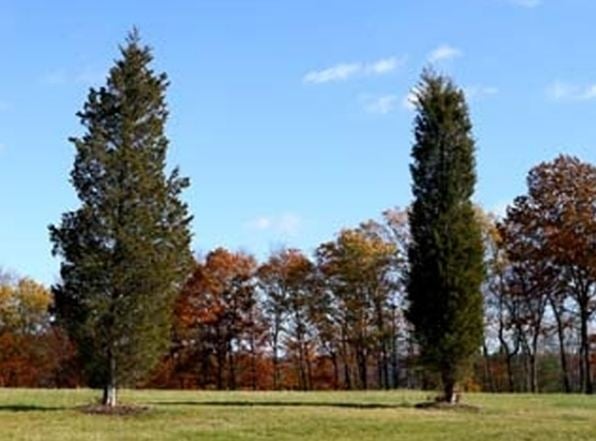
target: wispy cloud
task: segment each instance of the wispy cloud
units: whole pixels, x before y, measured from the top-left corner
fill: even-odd
[[[497,87],[491,86],[471,85],[473,86],[467,86],[463,88],[465,96],[469,100],[476,100],[496,95],[499,91]]]
[[[361,68],[361,64],[353,63],[348,64],[342,63],[325,69],[307,72],[303,79],[304,83],[320,84],[335,81],[345,80],[360,72]]]
[[[268,231],[279,234],[290,236],[296,235],[302,226],[302,219],[298,216],[292,213],[286,213],[276,216],[260,216],[246,223],[246,227],[252,230],[263,231]]]
[[[398,96],[391,94],[387,95],[377,96],[376,97],[370,96],[366,96],[363,98],[364,104],[364,109],[367,113],[384,115],[389,113],[393,111],[396,107],[399,101]]]
[[[556,101],[586,101],[596,99],[596,83],[585,85],[579,85],[560,81],[556,81],[547,87],[547,93],[548,97]]]
[[[398,68],[405,63],[405,58],[389,57],[370,63],[364,65],[364,72],[368,74],[375,75],[381,75],[392,72]]]
[[[0,143],[0,154],[4,152],[3,151],[7,150],[6,149],[6,145],[2,143]]]
[[[508,2],[516,6],[518,6],[526,8],[534,8],[541,5],[542,4],[542,0],[508,0]]]
[[[309,84],[322,84],[330,82],[343,81],[358,76],[371,76],[387,74],[394,71],[405,63],[405,58],[389,57],[370,62],[340,63],[330,67],[319,70],[314,70],[306,73],[303,78],[303,82]]]
[[[454,47],[447,44],[444,44],[439,46],[429,53],[428,57],[428,61],[431,63],[446,61],[463,56],[463,52],[459,49]]]
[[[0,112],[3,112],[9,110],[10,106],[8,102],[0,100]]]
[[[93,86],[101,83],[105,77],[105,70],[86,68],[76,71],[68,71],[64,69],[58,69],[46,72],[41,76],[40,81],[43,84],[49,86],[60,86],[70,84],[81,84],[87,86]]]

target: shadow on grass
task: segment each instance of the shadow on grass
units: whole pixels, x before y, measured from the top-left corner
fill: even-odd
[[[199,406],[212,407],[210,406],[233,407],[329,407],[355,409],[385,409],[412,408],[413,406],[407,403],[394,404],[376,403],[360,403],[338,402],[320,402],[298,401],[158,401],[149,403],[155,405]]]
[[[35,412],[58,411],[65,410],[65,407],[45,406],[34,405],[18,404],[6,405],[0,405],[0,412]]]

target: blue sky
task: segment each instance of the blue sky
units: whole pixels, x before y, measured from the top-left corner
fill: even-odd
[[[353,226],[394,206],[406,206],[411,199],[409,171],[412,121],[406,98],[424,66],[430,64],[450,75],[467,91],[477,138],[478,182],[475,199],[488,209],[499,211],[525,188],[525,173],[535,164],[567,151],[593,163],[596,159],[596,4],[593,0],[465,0],[277,1],[271,0],[123,1],[107,0],[99,2],[0,0],[0,51],[3,60],[0,93],[0,266],[51,284],[57,278],[59,262],[50,255],[47,226],[78,205],[67,178],[75,152],[66,138],[82,133],[75,114],[82,106],[89,86],[100,85],[128,29],[138,25],[144,40],[154,48],[156,69],[167,71],[171,81],[168,97],[171,113],[167,131],[171,141],[170,164],[178,164],[193,183],[186,196],[194,214],[195,251],[206,251],[220,245],[254,252],[260,257],[282,244],[312,251],[320,242],[331,239],[340,228]]]

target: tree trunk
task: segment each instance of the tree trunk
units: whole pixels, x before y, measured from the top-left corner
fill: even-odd
[[[306,367],[307,381],[306,386],[307,384],[306,390],[312,390],[313,388],[313,382],[312,365],[309,347],[307,342],[306,344],[305,342],[305,361]]]
[[[251,359],[251,382],[253,391],[257,390],[257,371],[256,360],[257,362],[256,345],[254,335],[255,334],[251,333],[250,343]]]
[[[538,379],[537,352],[538,352],[538,340],[540,333],[540,324],[538,324],[538,327],[534,329],[534,334],[532,342],[532,352],[530,361],[531,371],[531,385],[532,393],[538,393],[539,390]]]
[[[217,342],[215,351],[216,351],[217,364],[216,379],[216,385],[218,390],[223,390],[223,377],[224,367],[226,355],[226,346],[222,336],[219,326],[216,326],[216,342]]]
[[[387,391],[390,387],[389,380],[389,357],[387,347],[387,342],[385,336],[383,340],[382,352],[383,368],[384,387]]]
[[[531,353],[530,355],[529,353],[530,375],[530,389],[532,393],[537,393],[538,391],[537,368],[537,366],[536,353]]]
[[[279,390],[280,384],[279,366],[278,351],[278,337],[279,333],[277,324],[276,323],[273,338],[273,386],[274,390]]]
[[[400,376],[399,369],[399,363],[397,349],[397,335],[395,323],[395,308],[393,308],[393,320],[391,342],[391,354],[392,376],[392,388],[397,389],[399,388],[399,380]]]
[[[344,359],[344,381],[345,389],[350,390],[352,389],[352,384],[349,366],[348,362]]]
[[[508,352],[507,351],[506,356],[507,373],[508,379],[508,392],[513,393],[514,391],[514,382],[513,373],[512,360],[514,356],[515,355]]]
[[[551,298],[551,305],[556,322],[557,326],[557,333],[559,342],[560,358],[562,381],[565,394],[566,393],[571,393],[571,389],[566,352],[564,332],[564,328],[560,311],[557,307],[555,301]]]
[[[485,381],[484,381],[486,389],[491,392],[495,392],[495,387],[491,368],[490,363],[490,355],[487,348],[486,343],[483,346],[484,370]]]
[[[582,305],[580,314],[581,316],[581,353],[580,366],[583,366],[584,380],[582,387],[583,392],[587,394],[593,394],[593,387],[591,375],[590,345],[588,327],[589,315],[587,306]]]
[[[236,372],[235,357],[233,351],[232,345],[230,340],[228,347],[228,389],[232,390],[236,390],[237,385],[236,380]]]
[[[115,407],[117,404],[117,389],[116,366],[116,362],[110,350],[108,357],[109,369],[109,375],[107,383],[104,387],[102,401],[102,405],[109,407]]]
[[[356,351],[357,363],[360,380],[360,387],[364,390],[368,390],[368,384],[367,359],[365,351],[362,347],[358,347]]]
[[[346,332],[342,328],[342,334],[341,349],[343,361],[344,373],[344,385],[345,389],[350,390],[352,389],[352,381],[350,371],[350,359],[348,351],[348,347],[346,339]]]
[[[457,404],[457,394],[455,393],[455,389],[456,383],[451,373],[443,373],[442,376],[443,387],[444,397],[443,397],[445,402],[451,404]]]
[[[336,391],[339,387],[339,369],[337,357],[337,355],[334,350],[331,354],[331,358],[333,366],[334,378],[334,388]]]

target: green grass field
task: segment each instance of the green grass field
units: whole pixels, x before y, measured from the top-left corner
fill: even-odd
[[[467,394],[464,402],[481,407],[479,412],[414,409],[413,405],[427,398],[428,393],[405,391],[383,392],[276,392],[122,391],[122,403],[150,406],[146,412],[132,416],[85,415],[76,407],[92,403],[100,394],[89,390],[56,390],[0,389],[0,440],[95,440],[329,440],[335,441],[396,440],[503,440],[512,441],[535,440],[541,441],[556,440],[573,441],[596,440],[596,397],[553,395],[505,395]]]

